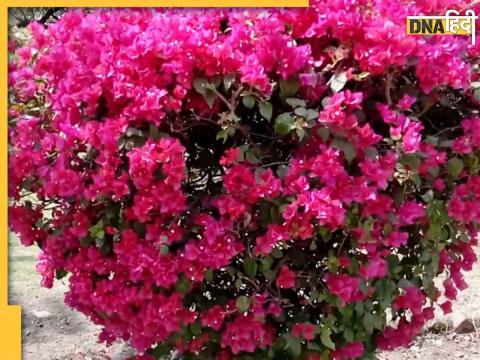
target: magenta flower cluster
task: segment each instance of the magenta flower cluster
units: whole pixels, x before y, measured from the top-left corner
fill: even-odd
[[[480,219],[480,183],[479,46],[472,46],[468,37],[427,37],[406,35],[405,16],[442,13],[449,8],[466,9],[467,1],[313,0],[308,9],[200,10],[120,9],[116,10],[70,11],[48,28],[34,22],[29,26],[32,38],[23,44],[10,43],[9,173],[10,227],[27,247],[36,243],[42,249],[38,264],[43,286],[52,287],[55,279],[68,276],[67,304],[103,327],[100,342],[128,341],[142,359],[155,359],[175,350],[186,359],[352,359],[409,344],[433,315],[436,306],[448,312],[459,291],[467,288],[462,274],[473,267]],[[447,276],[439,288],[434,281],[441,273]]]

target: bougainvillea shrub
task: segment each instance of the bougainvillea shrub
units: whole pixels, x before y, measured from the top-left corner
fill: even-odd
[[[458,291],[467,287],[462,274],[472,268],[480,218],[480,117],[479,46],[472,46],[470,37],[406,35],[405,16],[420,14],[443,14],[447,8],[466,9],[469,4],[458,1],[355,1],[333,0],[312,3],[309,9],[277,10],[117,10],[71,11],[50,27],[30,24],[31,39],[22,45],[10,40],[9,166],[10,226],[25,246],[36,244],[42,249],[37,267],[47,288],[64,275],[70,286],[64,301],[102,327],[101,342],[128,341],[142,359],[155,359],[174,350],[184,359],[370,359],[377,350],[407,346],[439,307],[448,313]],[[433,281],[442,274],[443,284]]]

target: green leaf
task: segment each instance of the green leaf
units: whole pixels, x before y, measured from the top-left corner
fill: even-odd
[[[225,90],[229,90],[231,86],[232,86],[235,81],[236,75],[237,74],[233,73],[231,74],[225,75],[223,79],[223,83]]]
[[[27,191],[30,192],[32,190],[32,186],[35,181],[35,178],[31,176],[29,176],[22,182],[21,187]],[[41,226],[36,226],[39,227]]]
[[[295,109],[294,112],[297,116],[305,118],[307,117],[307,110],[303,107],[299,107]]]
[[[229,127],[221,130],[217,133],[216,138],[218,140],[222,139],[224,144],[228,138],[234,136],[235,132],[235,128],[233,127]]]
[[[383,309],[385,309],[391,304],[392,296],[393,291],[394,293],[395,287],[394,283],[385,278],[376,282],[375,286],[377,297]]]
[[[213,275],[214,277],[213,270],[211,269],[207,269],[205,272],[205,280],[208,282],[212,282],[213,280]]]
[[[219,87],[222,82],[222,77],[219,75],[217,75],[213,77],[211,84],[208,85],[211,87],[212,87],[212,84],[215,88]]]
[[[149,126],[149,138],[151,138],[154,140],[159,140],[161,136],[160,132],[157,126],[156,126],[152,123],[150,123]]]
[[[327,96],[325,97],[321,100],[321,104],[323,108],[325,108],[329,105],[330,99],[331,98]]]
[[[421,195],[421,198],[427,203],[431,202],[434,198],[434,194],[433,190],[430,189],[425,192],[425,193]]]
[[[201,324],[199,320],[197,320],[189,326],[192,333],[192,334],[196,336],[200,334],[201,332],[201,328],[202,328]]]
[[[234,277],[236,275],[237,271],[233,266],[229,266],[228,268],[227,266],[227,274],[231,276],[229,277]]]
[[[425,235],[427,239],[434,241],[438,240],[439,236],[440,237],[442,229],[442,226],[436,223],[432,223],[429,227]]]
[[[307,120],[314,120],[318,119],[319,114],[318,111],[312,109],[308,109],[307,112]]]
[[[68,273],[66,270],[61,269],[57,269],[55,272],[56,279],[60,280],[61,279],[65,277]]]
[[[286,334],[284,337],[286,341],[285,348],[285,349],[290,351],[290,352],[294,358],[298,358],[301,354],[302,348],[301,340],[300,339],[289,334]]]
[[[152,356],[156,359],[160,359],[164,357],[162,356],[169,355],[171,352],[171,346],[167,343],[160,343],[153,349],[148,350],[147,353]]]
[[[397,285],[399,289],[400,288],[405,289],[410,287],[414,287],[414,284],[410,281],[404,278],[403,278],[401,279],[400,279]]]
[[[354,158],[356,154],[356,150],[354,146],[350,143],[340,138],[335,138],[332,143],[333,147],[343,152],[346,160],[350,163]]]
[[[330,135],[330,132],[328,128],[322,127],[317,130],[317,134],[321,137],[323,141],[327,141]]]
[[[140,221],[135,221],[133,224],[133,228],[136,233],[142,238],[145,236],[146,232],[146,225],[143,223],[138,222]]]
[[[105,210],[105,217],[109,220],[115,219],[117,216],[119,212],[119,208],[112,206],[114,207],[110,207]]]
[[[331,335],[332,333],[331,329],[325,326],[321,329],[320,339],[323,345],[329,349],[334,350],[335,350],[335,345],[331,339]]]
[[[259,111],[262,116],[269,121],[270,121],[272,117],[272,113],[273,109],[272,104],[269,102],[262,102],[260,103],[259,104]]]
[[[364,312],[364,303],[362,302],[357,302],[355,306],[355,311],[357,314],[358,315],[362,315]]]
[[[83,248],[87,248],[91,243],[93,239],[92,238],[90,235],[86,235],[88,236],[81,237],[79,240],[80,244]]]
[[[161,245],[160,249],[160,253],[163,255],[165,255],[169,253],[169,249],[168,245]]]
[[[344,320],[344,321],[349,319],[353,316],[354,310],[354,306],[353,304],[349,304],[339,309],[340,312],[342,316],[342,320]]]
[[[243,268],[245,272],[246,275],[251,278],[255,278],[257,271],[257,263],[255,259],[251,258],[246,258],[243,264]]]
[[[316,289],[312,289],[310,293],[308,298],[311,303],[312,301],[312,303],[318,300],[321,295],[319,291]]]
[[[245,144],[238,147],[239,149],[239,155],[237,160],[240,162],[244,161],[246,152],[250,149],[250,145],[246,144]]]
[[[299,90],[300,84],[298,79],[296,78],[291,78],[289,79],[280,81],[280,94],[282,98],[290,98],[294,96],[297,92]]]
[[[419,261],[423,263],[426,263],[430,261],[431,257],[430,249],[425,249],[422,253],[420,258]]]
[[[279,165],[276,171],[278,177],[283,178],[281,179],[285,178],[289,171],[289,170],[288,166],[281,164],[283,165]]]
[[[243,283],[241,279],[239,278],[237,279],[236,280],[234,284],[237,290],[241,289],[241,288],[243,285]]]
[[[280,249],[276,248],[274,248],[271,253],[271,254],[275,259],[279,259],[283,257],[283,253]]]
[[[439,142],[439,138],[434,136],[428,135],[427,134],[426,141],[429,143],[435,146],[437,146]]]
[[[434,253],[433,255],[432,253],[432,260],[431,262],[433,270],[435,274],[438,272],[440,258],[438,253]]]
[[[472,173],[477,174],[480,169],[480,161],[479,157],[475,156],[474,154],[470,154],[465,158],[466,162],[466,166]]]
[[[374,329],[374,318],[373,314],[369,313],[366,313],[364,316],[363,320],[363,324],[368,334],[372,334]]]
[[[291,106],[295,108],[298,107],[304,107],[306,106],[306,102],[304,100],[296,98],[288,98],[287,100],[286,98],[286,103]]]
[[[199,93],[202,95],[204,95],[206,94],[208,82],[206,78],[205,77],[202,77],[194,79],[193,84],[194,89]]]
[[[245,296],[241,296],[236,299],[236,306],[239,312],[243,313],[248,311],[249,308],[251,304],[251,300],[249,297]]]
[[[251,95],[245,95],[247,96],[243,96],[242,101],[243,105],[249,109],[252,109],[255,105],[255,101],[256,103],[255,97]]]
[[[455,178],[457,178],[461,173],[463,171],[464,165],[463,161],[460,159],[455,157],[450,159],[447,164],[447,170],[450,175]]]
[[[264,270],[263,274],[265,277],[267,279],[271,281],[275,279],[276,273],[276,272],[270,269],[269,269],[265,271]]]
[[[302,141],[305,135],[305,130],[302,128],[298,128],[300,129],[296,129],[296,133],[299,139],[299,141]]]
[[[347,82],[347,77],[346,72],[339,72],[337,71],[332,77],[329,82],[330,87],[332,91],[337,92],[341,91],[346,84]]]
[[[279,224],[283,222],[280,211],[279,206],[271,204],[273,205],[271,206],[270,207],[269,212],[270,218],[273,223],[275,223]]]
[[[344,335],[345,340],[349,343],[354,342],[354,335],[353,331],[350,328],[346,328],[343,333]]]
[[[373,147],[369,147],[364,150],[366,156],[372,159],[375,159],[378,155],[378,151],[375,147],[371,146]]]
[[[275,132],[278,134],[283,136],[288,134],[295,126],[295,122],[290,112],[286,112],[281,114],[275,119]]]
[[[473,93],[473,98],[477,101],[475,102],[480,103],[480,89],[476,88],[478,89],[475,89]]]
[[[190,284],[188,280],[183,276],[178,279],[176,284],[175,285],[175,290],[180,293],[183,294],[184,294],[189,291],[190,285]]]
[[[382,330],[383,326],[383,318],[378,314],[374,314],[366,312],[363,319],[363,324],[367,332],[367,333],[372,334],[374,330],[374,329],[381,330]]]
[[[102,230],[103,231],[99,234],[100,236],[95,238],[95,243],[98,248],[100,248],[105,244],[104,231]]]
[[[138,136],[142,136],[143,135],[142,131],[133,127],[128,127],[125,133],[125,135],[128,137]]]
[[[218,140],[222,139],[224,143],[225,143],[228,137],[228,127],[227,129],[223,129],[219,131],[216,135],[216,140]]]
[[[439,143],[441,144],[437,145],[441,148],[448,148],[452,147],[453,143],[453,141],[451,140],[445,140]]]
[[[446,224],[449,220],[449,218],[444,201],[436,199],[433,199],[427,208],[427,214],[430,218],[430,222],[436,223],[440,225],[442,225]]]
[[[437,177],[439,173],[439,169],[440,170],[438,166],[434,166],[429,168],[428,167],[428,171],[431,176],[435,178],[436,177]]]
[[[400,161],[403,164],[408,166],[410,170],[412,170],[416,171],[421,164],[421,159],[417,156],[413,154],[407,154],[402,157]]]
[[[273,263],[273,258],[269,256],[266,257],[260,260],[260,271],[263,273],[270,269]]]
[[[204,95],[204,98],[210,109],[211,108],[212,108],[215,101],[217,97],[217,95],[211,90],[207,89]]]
[[[93,239],[103,239],[105,234],[104,227],[103,219],[100,219],[97,223],[89,228],[89,232]]]
[[[414,173],[411,175],[411,179],[413,183],[417,186],[421,186],[422,185],[422,181],[420,176],[418,175],[420,174]]]
[[[246,160],[251,164],[257,164],[261,161],[252,149],[249,149],[245,154]]]
[[[364,80],[365,79],[369,76],[370,76],[370,72],[361,72],[363,73],[355,74],[353,75],[355,80],[360,81]]]

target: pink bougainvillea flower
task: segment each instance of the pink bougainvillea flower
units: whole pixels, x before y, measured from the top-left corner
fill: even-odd
[[[368,264],[361,267],[359,273],[360,271],[360,275],[367,279],[370,278],[380,277],[385,277],[387,274],[387,263],[384,259],[380,258],[373,258],[369,260]]]
[[[467,37],[411,36],[405,32],[405,18],[410,15],[440,14],[449,9],[466,9],[469,4],[462,0],[426,1],[311,0],[308,8],[300,9],[70,9],[53,23],[32,23],[8,41],[9,58],[8,161],[9,227],[26,247],[36,244],[41,248],[37,269],[46,288],[68,273],[65,303],[101,327],[100,342],[127,341],[141,359],[151,359],[150,353],[174,351],[189,359],[232,360],[238,358],[352,359],[371,355],[376,348],[390,350],[410,344],[434,314],[437,305],[448,313],[460,291],[467,287],[465,273],[475,265],[480,219],[480,119],[478,115],[479,45],[472,45]],[[441,274],[444,286],[434,286]]]
[[[288,266],[285,265],[280,268],[280,270],[276,279],[276,285],[280,288],[287,289],[294,288],[295,286],[296,279],[296,275],[294,271],[290,270]]]
[[[292,327],[292,335],[296,337],[301,337],[305,339],[306,340],[313,340],[315,337],[315,332],[316,328],[315,325],[308,323],[294,323]]]
[[[356,358],[361,357],[364,353],[364,345],[360,342],[354,342],[343,346],[335,350],[333,354],[333,358],[336,360],[344,360]]]
[[[424,207],[420,204],[414,201],[407,201],[402,205],[398,211],[398,216],[401,223],[407,225],[413,224],[417,220],[425,216],[425,212]]]
[[[238,159],[240,153],[240,149],[238,148],[231,148],[233,149],[228,149],[225,151],[225,155],[220,159],[219,163],[224,166],[227,166],[235,163]]]
[[[333,294],[338,296],[342,304],[347,304],[351,302],[364,299],[364,296],[360,289],[360,282],[359,278],[348,276],[350,275],[342,274],[334,275],[329,273],[326,277],[326,281],[329,291]]]
[[[417,98],[413,96],[408,95],[404,95],[400,100],[398,103],[399,108],[404,109],[402,110],[407,110],[411,108],[413,104],[417,101]]]

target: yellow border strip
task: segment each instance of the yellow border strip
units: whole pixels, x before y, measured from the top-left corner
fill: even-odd
[[[111,3],[104,1],[86,0],[82,1],[74,0],[12,0],[3,2],[0,6],[0,19],[3,19],[0,32],[1,60],[0,58],[1,69],[0,74],[2,81],[0,97],[1,101],[0,109],[3,116],[0,125],[0,198],[1,202],[0,213],[0,230],[2,235],[0,241],[0,360],[21,360],[21,305],[8,305],[8,298],[8,194],[7,190],[8,174],[7,133],[8,123],[8,87],[7,83],[8,61],[8,7],[112,7]],[[200,8],[215,7],[219,8],[234,7],[252,8],[265,7],[308,7],[310,0],[181,0],[143,0],[140,6],[136,1],[128,0],[118,0],[115,7],[171,7]]]
[[[0,58],[2,83],[0,96],[1,100],[1,110],[2,116],[0,128],[0,196],[1,201],[0,212],[0,230],[2,235],[0,238],[0,262],[1,266],[0,275],[0,360],[14,360],[21,359],[21,306],[8,306],[8,229],[7,225],[8,211],[8,202],[7,183],[8,179],[7,168],[7,145],[8,141],[7,134],[7,111],[8,95],[7,82],[8,60],[7,48],[8,40],[8,9],[6,5],[0,6],[0,19],[4,19],[3,26],[1,26],[1,38],[0,42],[1,50],[1,60]]]
[[[236,7],[247,8],[274,7],[308,7],[310,1],[306,0],[217,0],[143,0],[139,2],[128,0],[117,0],[114,7],[146,7],[205,8],[209,7],[218,8]],[[11,0],[6,2],[8,7],[112,7],[111,3],[104,1],[86,0],[82,1],[74,0],[24,0]]]

